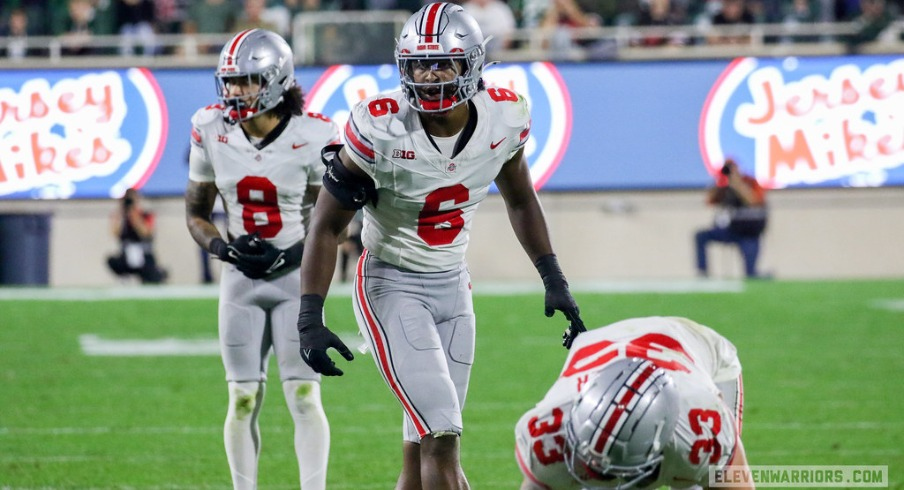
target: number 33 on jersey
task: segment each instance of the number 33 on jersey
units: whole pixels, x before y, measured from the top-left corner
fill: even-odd
[[[740,398],[730,394],[727,398],[737,399],[737,407],[725,400],[720,391],[723,381],[729,386],[739,386],[740,366],[734,346],[726,339],[711,329],[684,318],[650,317],[627,320],[585,332],[576,339],[558,379],[538,404],[522,416],[516,427],[516,457],[523,473],[540,484],[556,489],[582,488],[565,467],[566,429],[574,400],[594,378],[594,373],[618,359],[638,358],[650,361],[672,378],[680,394],[677,404],[673,408],[677,415],[677,425],[663,452],[664,458],[656,480],[648,488],[657,488],[665,485],[681,488],[708,481],[709,465],[720,467],[728,463],[735,448],[740,416]]]

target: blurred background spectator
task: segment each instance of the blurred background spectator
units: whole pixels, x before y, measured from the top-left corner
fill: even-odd
[[[165,282],[168,273],[158,265],[153,247],[156,230],[156,217],[154,213],[144,207],[140,193],[135,188],[129,188],[118,202],[110,217],[111,234],[118,240],[120,249],[118,253],[107,258],[107,263],[111,271],[119,277],[125,280],[131,276],[138,276],[143,284],[156,284]]]
[[[700,44],[721,45],[750,44],[837,43],[851,53],[861,52],[863,44],[891,39],[904,42],[900,20],[904,0],[451,0],[464,6],[492,39],[488,44],[489,59],[502,61],[532,59],[577,61],[615,58],[622,47],[676,47]],[[313,12],[399,10],[412,13],[429,0],[0,0],[0,55],[12,60],[55,53],[58,46],[63,55],[215,55],[223,46],[219,38],[238,30],[258,27],[272,30],[291,40],[294,19]],[[388,60],[370,57],[375,48],[385,42],[384,29],[398,30],[389,23],[353,20],[335,27],[318,19],[304,24],[313,26],[313,50],[308,53],[307,63],[382,63]],[[810,24],[835,21],[849,24],[837,31],[813,32]],[[644,31],[603,29],[597,27],[643,27]],[[49,43],[38,36],[56,36],[59,43]],[[717,26],[719,31],[706,34],[706,26]],[[750,27],[759,24],[769,25],[765,30]],[[784,32],[774,32],[777,26],[784,26]],[[181,40],[170,35],[190,35]],[[107,35],[120,35],[118,40]]]
[[[615,46],[613,42],[607,39],[590,39],[577,35],[576,29],[599,27],[603,25],[603,19],[596,14],[585,12],[581,6],[574,0],[550,0],[540,23],[540,28],[545,31],[543,39],[548,41],[544,47],[548,48],[550,59],[565,60],[586,58],[593,59],[609,58],[615,56]]]
[[[281,33],[278,20],[275,20],[272,15],[265,14],[266,8],[266,0],[243,0],[242,4],[243,6],[236,23],[234,30],[239,31],[256,28],[261,28]]]
[[[782,21],[792,33],[795,27],[804,24],[810,24],[822,21],[821,3],[817,0],[790,0],[785,9],[786,11]],[[781,42],[785,43],[802,42],[815,42],[819,40],[821,36],[793,36],[789,35],[781,38]]]
[[[654,26],[667,27],[684,25],[688,23],[687,8],[687,2],[680,0],[647,0],[642,3],[640,13],[636,25],[641,26]],[[645,36],[635,41],[635,45],[644,46],[663,46],[667,45],[678,46],[689,44],[690,38],[686,34],[678,33],[668,33],[664,32]]]
[[[696,269],[699,277],[708,277],[707,247],[712,242],[731,244],[738,247],[744,262],[745,277],[750,278],[765,277],[759,274],[757,266],[761,237],[766,228],[768,212],[766,204],[765,191],[754,177],[744,174],[733,159],[727,159],[716,179],[715,185],[707,191],[707,204],[717,209],[712,227],[695,232]]]
[[[183,24],[187,19],[187,12],[188,8],[191,3],[197,3],[189,0],[154,0],[154,23],[156,32],[162,34],[178,34],[182,32]]]
[[[491,55],[502,49],[509,49],[512,44],[511,36],[516,27],[515,17],[510,6],[504,0],[466,0],[462,5],[465,10],[473,16],[479,25],[484,36],[493,36],[487,44],[487,52]]]
[[[860,46],[866,43],[878,40],[885,30],[891,24],[894,19],[894,15],[885,0],[860,0],[860,14],[852,20],[858,27],[857,32],[845,40],[848,52],[855,53],[859,51]]]
[[[140,44],[142,56],[150,56],[156,54],[155,14],[155,7],[152,0],[118,0],[116,7],[117,30],[120,35],[120,55],[130,56],[136,53],[135,46]]]
[[[183,25],[183,32],[187,34],[221,34],[235,31],[234,27],[236,20],[236,9],[230,0],[198,0],[191,3],[188,8],[186,19]],[[218,54],[223,45],[214,45],[202,43],[199,47],[199,53]]]
[[[720,10],[712,17],[712,26],[727,27],[749,24],[754,24],[756,21],[747,4],[747,0],[722,0]],[[707,37],[707,44],[748,44],[752,41],[749,33],[725,34],[724,35],[718,34],[711,35]]]
[[[29,25],[30,21],[28,11],[20,7],[12,9],[9,13],[7,21],[3,24],[0,24],[0,36],[7,38],[5,45],[0,45],[0,55],[15,60],[21,60],[29,56],[33,56],[46,55],[46,50],[33,46],[29,46]]]
[[[69,0],[68,5],[68,12],[69,16],[67,20],[63,31],[60,37],[62,42],[62,52],[66,55],[89,55],[97,53],[92,44],[94,33],[93,28],[93,24],[95,13],[94,8],[90,0]]]
[[[50,34],[50,27],[49,20],[47,15],[50,2],[46,0],[5,0],[0,3],[0,25],[5,29],[0,29],[0,35],[7,36],[11,18],[15,11],[19,16],[23,14],[27,20],[26,32],[28,36],[41,36]]]

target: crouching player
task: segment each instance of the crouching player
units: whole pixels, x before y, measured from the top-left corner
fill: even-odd
[[[734,346],[718,333],[689,319],[673,317],[649,317],[629,319],[580,334],[574,342],[559,377],[541,401],[521,417],[516,427],[516,458],[524,477],[521,490],[601,488],[701,488],[710,485],[710,467],[720,471],[727,465],[747,470],[747,463],[740,437],[743,394],[740,365]]]

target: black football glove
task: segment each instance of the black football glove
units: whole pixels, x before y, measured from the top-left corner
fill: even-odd
[[[277,248],[268,242],[261,239],[257,233],[239,236],[227,245],[220,237],[212,240],[210,245],[211,251],[221,259],[235,265],[238,270],[251,279],[261,279],[276,271],[285,264],[285,251]]]
[[[563,346],[569,349],[577,335],[586,330],[579,313],[579,308],[569,290],[567,282],[554,253],[543,256],[536,260],[535,266],[540,274],[545,288],[545,313],[546,317],[552,317],[556,310],[561,311],[570,322],[563,335]]]
[[[234,256],[236,260],[235,264],[237,269],[243,273],[246,277],[253,279],[260,279],[268,276],[278,270],[286,264],[286,254],[284,250],[277,248],[269,242],[261,239],[255,235],[251,235],[249,253],[245,253],[241,252],[241,242],[247,235],[243,235],[230,244],[231,249],[229,254]]]
[[[210,241],[209,247],[208,247],[211,253],[216,256],[222,261],[234,264],[235,260],[230,254],[229,246],[221,237],[216,237]]]
[[[326,376],[343,376],[343,371],[337,367],[327,353],[327,349],[331,347],[336,349],[346,360],[351,361],[355,358],[352,353],[344,343],[331,331],[323,324],[323,298],[315,294],[306,294],[301,297],[301,303],[297,326],[299,334],[301,357],[313,370]]]

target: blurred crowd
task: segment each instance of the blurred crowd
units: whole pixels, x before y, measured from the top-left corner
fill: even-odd
[[[28,37],[51,36],[58,38],[64,55],[114,54],[150,56],[173,53],[181,48],[159,42],[160,34],[225,34],[252,27],[263,27],[279,33],[288,39],[292,36],[292,18],[305,12],[399,10],[413,12],[423,4],[420,0],[6,0],[0,3],[0,48],[4,56],[15,58],[46,55],[46,45],[26,41]],[[853,47],[879,38],[889,25],[900,18],[904,0],[460,0],[461,4],[477,19],[485,33],[494,36],[488,51],[509,49],[530,41],[514,35],[518,28],[546,30],[542,47],[555,51],[581,49],[605,58],[614,48],[604,40],[575,35],[576,28],[626,26],[728,26],[736,24],[777,24],[792,25],[827,22],[851,22],[858,26],[857,31],[841,40],[822,35],[767,39],[767,42],[824,41],[844,42]],[[687,35],[686,31],[662,29],[661,34],[640,36],[630,42],[636,46],[749,43],[749,34],[707,36],[702,38]],[[121,38],[116,48],[92,42],[92,36],[117,34]],[[217,53],[219,45],[200,46],[202,52]]]

